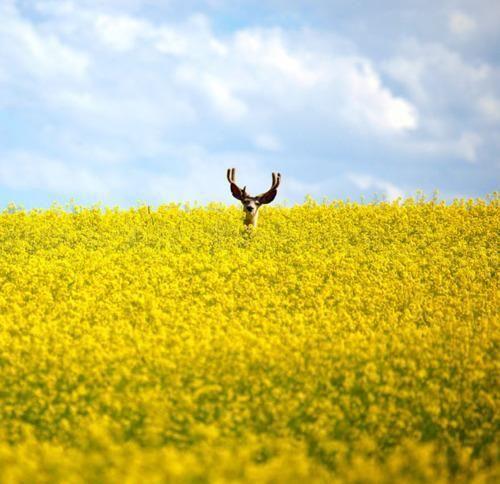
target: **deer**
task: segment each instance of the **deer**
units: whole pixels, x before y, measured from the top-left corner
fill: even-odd
[[[271,203],[275,198],[277,194],[277,190],[281,181],[281,174],[272,172],[272,184],[269,190],[261,194],[254,197],[249,195],[246,191],[246,186],[244,186],[242,190],[235,182],[235,168],[231,168],[227,170],[227,178],[229,182],[232,195],[242,203],[245,215],[244,222],[245,226],[249,227],[250,226],[257,227],[258,212],[261,205]]]

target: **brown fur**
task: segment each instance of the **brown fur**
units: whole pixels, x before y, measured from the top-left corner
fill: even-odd
[[[242,189],[235,183],[235,168],[231,168],[227,170],[227,178],[230,184],[231,191],[234,197],[240,201],[243,205],[245,215],[244,224],[248,226],[250,225],[255,226],[257,225],[258,211],[261,205],[271,203],[275,198],[277,194],[277,189],[281,181],[281,174],[272,172],[272,184],[269,190],[255,197],[250,195],[246,191],[246,186]]]

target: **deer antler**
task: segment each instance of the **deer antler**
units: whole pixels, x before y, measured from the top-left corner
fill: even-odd
[[[256,197],[261,204],[267,204],[272,202],[277,194],[277,188],[279,187],[281,180],[281,174],[272,172],[272,185],[270,189],[266,192],[261,194]]]
[[[242,203],[245,215],[244,224],[247,226],[256,226],[259,207],[263,204],[271,203],[277,195],[277,190],[281,181],[281,174],[272,172],[272,184],[269,190],[255,197],[249,195],[246,191],[246,187],[240,189],[236,183],[235,178],[235,168],[231,168],[227,170],[227,178],[230,184],[232,195]]]
[[[239,188],[235,181],[235,168],[231,168],[227,170],[227,178],[230,184],[231,188],[232,195],[238,200],[242,200],[246,194],[246,186],[242,188],[244,189]]]

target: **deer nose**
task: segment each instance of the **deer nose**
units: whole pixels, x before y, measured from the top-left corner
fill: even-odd
[[[247,211],[252,212],[254,209],[254,207],[252,206],[248,206],[246,207]]]

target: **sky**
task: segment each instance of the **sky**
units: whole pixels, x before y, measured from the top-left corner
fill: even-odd
[[[286,204],[301,203],[308,194],[316,199],[393,199],[438,191],[441,198],[483,197],[500,188],[500,2],[496,0],[382,0],[378,2],[347,0],[197,0],[0,0],[0,209],[13,202],[26,208],[50,206],[53,202],[128,206],[177,202],[233,202],[225,176],[226,168],[236,167],[237,182],[254,195],[270,187],[272,171],[282,172],[282,182],[276,202]]]

